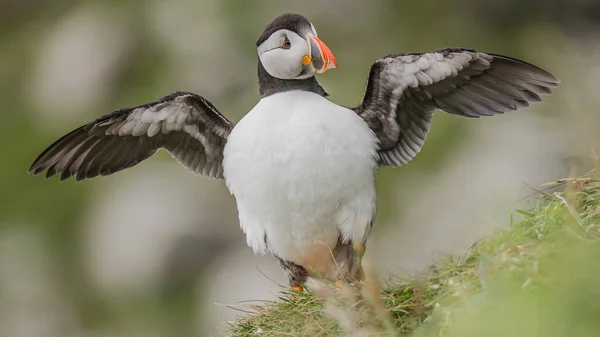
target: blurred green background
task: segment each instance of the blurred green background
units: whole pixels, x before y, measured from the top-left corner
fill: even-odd
[[[489,119],[469,120],[438,113],[423,151],[412,163],[400,169],[382,169],[378,178],[379,214],[366,259],[383,273],[397,274],[425,267],[437,255],[460,251],[492,227],[508,223],[508,215],[531,190],[526,186],[565,176],[573,164],[585,171],[589,152],[600,141],[597,84],[600,78],[600,2],[577,0],[358,1],[291,1],[177,0],[81,1],[1,0],[0,5],[0,161],[0,336],[203,336],[217,333],[217,324],[238,314],[220,303],[273,299],[283,278],[271,257],[254,257],[238,227],[235,204],[222,182],[198,178],[162,153],[132,169],[113,176],[80,183],[28,176],[27,168],[40,151],[63,134],[100,115],[122,107],[141,104],[176,90],[193,91],[207,98],[227,117],[237,122],[258,100],[255,40],[267,23],[278,14],[291,11],[306,15],[336,56],[340,67],[318,78],[335,102],[352,107],[360,102],[369,68],[375,59],[389,53],[427,51],[447,47],[467,47],[524,59],[556,74],[563,82],[554,95],[528,109]]]

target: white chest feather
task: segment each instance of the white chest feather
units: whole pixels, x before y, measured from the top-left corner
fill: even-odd
[[[301,264],[317,251],[332,250],[341,234],[345,240],[363,238],[365,224],[359,222],[370,221],[375,209],[374,177],[376,172],[376,139],[364,121],[351,110],[337,105],[316,94],[300,91],[292,91],[273,95],[261,100],[235,127],[228,139],[224,153],[224,173],[227,185],[237,201],[241,227],[246,234],[248,243],[256,252],[265,253],[270,251],[281,258]]]

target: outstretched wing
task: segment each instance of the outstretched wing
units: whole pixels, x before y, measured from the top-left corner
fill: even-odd
[[[362,104],[354,109],[368,124],[380,141],[380,165],[401,166],[407,163],[421,150],[428,132],[434,110],[440,109],[452,114],[467,117],[490,116],[528,106],[530,102],[537,102],[541,100],[539,95],[551,94],[550,88],[558,86],[559,80],[549,73],[535,66],[513,58],[465,49],[443,49],[436,52],[389,55],[377,60],[371,68]]]
[[[215,178],[222,178],[223,174],[222,164],[224,147],[228,136],[234,125],[217,111],[213,105],[202,97],[192,93],[182,92],[175,92],[156,101],[135,107],[115,111],[72,131],[58,140],[43,151],[30,167],[29,172],[37,175],[46,169],[46,178],[60,173],[60,181],[75,175],[77,181],[114,173],[133,166],[150,157],[160,148],[165,149],[184,166],[196,173]]]

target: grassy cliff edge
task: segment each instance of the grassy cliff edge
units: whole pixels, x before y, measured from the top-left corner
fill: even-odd
[[[600,330],[600,177],[594,173],[584,177],[560,180],[541,188],[561,188],[561,192],[548,193],[540,191],[534,206],[531,210],[516,212],[519,219],[507,228],[499,229],[474,245],[461,256],[442,259],[423,274],[383,285],[367,280],[361,291],[347,285],[340,288],[315,283],[310,292],[298,293],[284,291],[279,300],[247,307],[253,311],[230,323],[228,334],[232,336],[393,336],[401,335],[432,336],[596,336]]]

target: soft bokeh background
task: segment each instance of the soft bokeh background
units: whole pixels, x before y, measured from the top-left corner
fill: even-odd
[[[0,303],[0,337],[137,336],[205,336],[218,333],[218,326],[239,313],[223,305],[275,298],[283,276],[273,258],[254,256],[238,226],[235,204],[222,181],[202,179],[182,168],[164,152],[132,169],[112,176],[80,183],[58,181],[29,176],[25,171],[37,154],[58,137],[89,120],[121,107],[141,104],[176,90],[194,91],[206,97],[235,122],[258,101],[255,40],[272,17],[287,11],[300,12],[310,19],[339,62],[339,68],[318,78],[336,103],[353,106],[360,102],[369,68],[376,58],[389,53],[423,51],[453,46],[466,47],[522,58],[553,72],[564,82],[555,95],[527,110],[487,119],[470,120],[438,113],[423,151],[412,163],[400,169],[383,168],[378,178],[379,213],[365,261],[383,275],[407,273],[427,266],[437,255],[461,251],[494,226],[507,225],[512,210],[527,206],[521,199],[532,192],[529,186],[567,175],[573,165],[585,171],[590,150],[599,144],[600,20],[600,3],[593,0],[523,0],[409,1],[387,0],[342,1],[140,0],[119,1],[29,0],[0,0]]]

